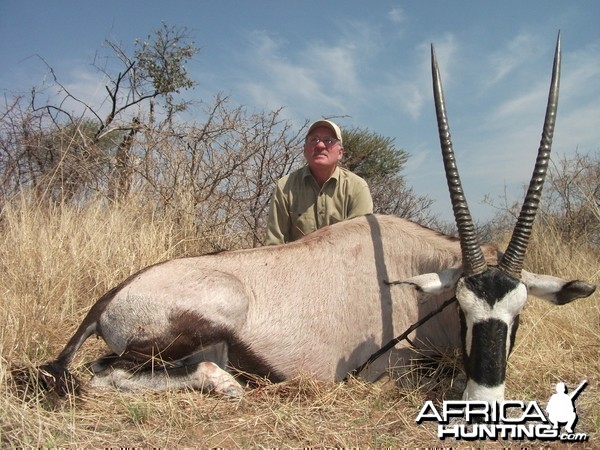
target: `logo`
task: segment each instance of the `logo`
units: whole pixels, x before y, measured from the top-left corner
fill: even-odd
[[[511,439],[516,440],[559,440],[565,442],[588,441],[587,433],[576,433],[574,429],[578,419],[575,407],[575,400],[587,385],[587,380],[583,380],[572,392],[568,393],[564,382],[556,383],[556,391],[550,398],[544,410],[535,401],[527,402],[510,400],[490,403],[483,401],[445,401],[437,407],[432,401],[427,401],[421,409],[416,419],[417,425],[428,421],[437,422],[439,439],[452,438],[459,440]]]

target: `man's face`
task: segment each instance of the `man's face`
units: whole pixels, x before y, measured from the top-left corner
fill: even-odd
[[[310,168],[318,169],[335,167],[343,155],[343,148],[339,141],[335,138],[335,133],[327,127],[318,127],[311,131],[310,135],[307,136],[304,147],[304,155]]]

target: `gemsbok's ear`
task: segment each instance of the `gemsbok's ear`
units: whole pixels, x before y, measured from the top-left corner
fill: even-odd
[[[529,294],[558,305],[561,305],[569,303],[576,299],[590,296],[595,291],[596,286],[587,283],[579,280],[568,281],[563,279],[547,275],[535,274],[522,270],[522,282],[527,286]]]
[[[433,294],[439,294],[454,290],[458,281],[462,274],[462,268],[451,268],[435,273],[429,273],[409,278],[393,284],[408,284],[414,286],[418,291]]]

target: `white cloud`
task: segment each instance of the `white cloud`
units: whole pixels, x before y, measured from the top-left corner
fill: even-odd
[[[511,127],[521,122],[522,123],[523,116],[529,116],[533,110],[537,110],[543,105],[548,92],[548,86],[539,82],[520,94],[515,94],[498,106],[490,116],[490,121],[503,127],[507,126]]]
[[[76,98],[93,108],[99,111],[109,106],[105,104],[109,100],[107,94],[105,87],[109,82],[107,77],[95,71],[93,72],[78,67],[70,72],[69,80],[64,85],[67,90]]]
[[[397,24],[403,24],[407,19],[407,17],[402,7],[396,6],[391,9],[388,14],[388,17],[392,23]]]
[[[318,44],[305,51],[305,60],[300,63],[307,66],[312,64],[315,69],[315,78],[318,78],[321,83],[328,86],[333,90],[340,92],[350,92],[357,93],[362,90],[358,76],[356,64],[358,50],[351,44],[344,46],[325,46]]]
[[[509,41],[505,47],[492,53],[488,58],[488,63],[493,74],[486,83],[488,87],[503,79],[517,68],[539,54],[540,45],[537,39],[531,34],[519,34]]]
[[[578,148],[583,151],[598,151],[600,147],[600,85],[598,81],[600,77],[600,42],[596,42],[570,55],[565,55],[561,79],[561,92],[559,102],[559,108],[557,120],[558,143],[563,151],[571,153]]]
[[[263,32],[253,32],[250,37],[251,45],[241,59],[245,76],[238,86],[249,99],[251,103],[273,108],[285,105],[288,110],[311,111],[326,115],[345,115],[363,101],[368,84],[363,75],[367,62],[376,51],[379,36],[368,27],[358,23],[347,23],[340,26],[340,34],[332,42],[317,39],[307,40],[301,48],[290,48],[286,42],[276,40],[273,36]]]
[[[555,135],[555,145],[561,147],[561,151],[572,152],[579,146],[584,150],[598,148],[598,131],[600,127],[600,105],[597,100],[600,93],[598,81],[600,77],[600,67],[597,63],[600,51],[598,45],[592,45],[573,54],[563,54],[558,112]],[[547,71],[528,77],[536,80],[531,84],[522,86],[509,97],[491,114],[488,124],[489,129],[512,137],[513,142],[523,142],[526,133],[533,133],[539,141],[540,138],[550,81],[550,67],[547,63]],[[537,65],[532,64],[527,67],[529,71],[536,71]]]
[[[448,33],[438,38],[434,38],[432,42],[423,42],[417,47],[417,51],[420,56],[420,61],[419,65],[421,69],[421,73],[419,75],[420,79],[427,81],[428,90],[430,90],[431,68],[430,46],[433,44],[442,79],[445,85],[449,85],[453,79],[456,66],[460,64],[458,61],[459,49],[459,44],[454,34]]]
[[[415,119],[419,118],[422,113],[424,107],[432,101],[431,68],[431,45],[433,44],[443,84],[445,89],[452,83],[456,57],[458,53],[459,49],[457,41],[453,34],[447,34],[432,42],[423,42],[415,49],[417,62],[415,66],[415,70],[411,75],[411,79],[402,84],[399,90],[399,94],[401,99],[401,107],[411,118]]]
[[[94,110],[101,117],[109,112],[108,98],[105,87],[108,83],[107,77],[99,72],[86,69],[80,66],[74,66],[67,75],[57,73],[56,79],[48,72],[41,84],[36,85],[36,96],[35,103],[36,107],[47,104],[54,105],[74,117],[92,117],[88,108]]]
[[[318,77],[318,69],[322,62],[320,57],[308,64],[298,60],[298,55],[288,53],[285,57],[280,54],[284,43],[276,41],[273,37],[264,32],[255,32],[250,35],[252,45],[241,63],[245,65],[243,73],[249,74],[240,83],[240,87],[251,100],[252,104],[267,108],[277,108],[284,105],[292,105],[298,102],[303,103],[317,101],[333,106]]]

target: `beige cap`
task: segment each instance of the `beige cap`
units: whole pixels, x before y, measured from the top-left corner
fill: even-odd
[[[322,127],[326,127],[330,129],[334,132],[336,138],[342,143],[342,134],[340,129],[338,125],[337,125],[331,121],[327,120],[319,120],[312,123],[309,128],[307,132],[307,137],[315,128]]]

